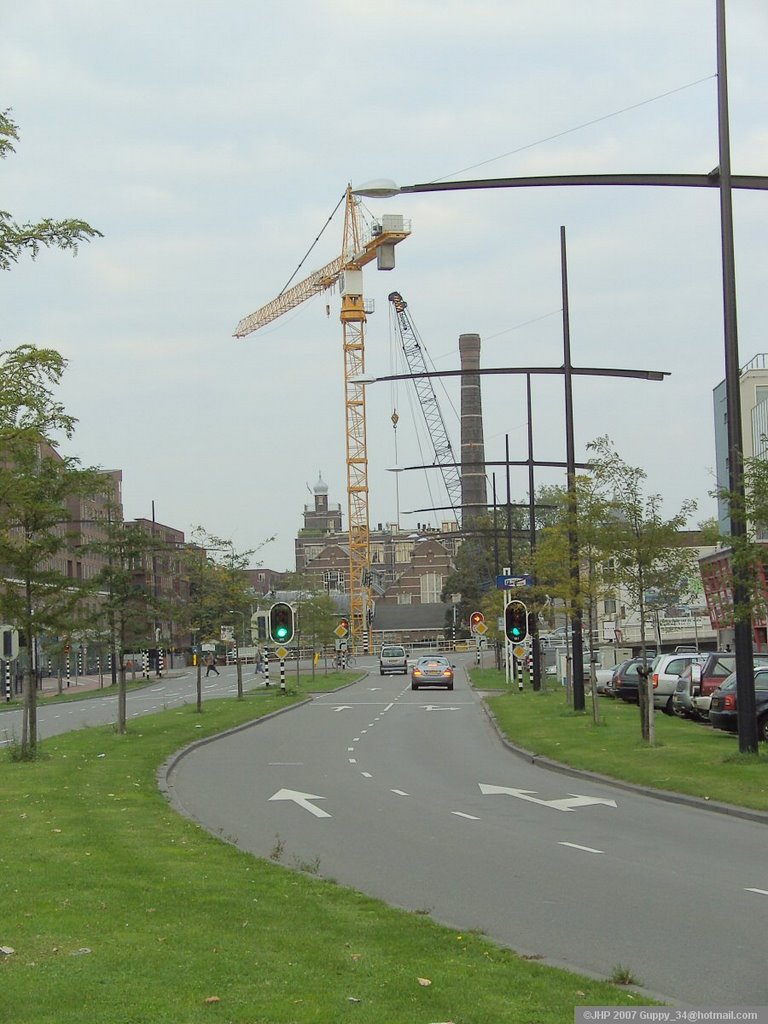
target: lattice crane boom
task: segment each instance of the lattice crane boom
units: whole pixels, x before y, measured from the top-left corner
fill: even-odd
[[[414,376],[414,384],[434,452],[436,463],[440,468],[449,503],[453,511],[457,525],[461,526],[462,482],[456,463],[460,462],[453,449],[431,378],[417,375],[428,371],[422,342],[407,309],[407,304],[399,292],[391,292],[388,297],[394,309],[403,352],[411,372]]]
[[[359,381],[365,370],[364,326],[366,319],[362,287],[362,268],[376,258],[379,270],[394,269],[394,246],[410,234],[410,226],[400,215],[388,215],[373,227],[369,237],[364,238],[358,208],[359,202],[348,185],[346,192],[343,242],[341,255],[258,310],[241,320],[235,331],[235,337],[243,337],[264,326],[318,293],[339,285],[341,293],[341,319],[343,336],[349,548],[350,640],[354,650],[365,637],[368,651],[372,649],[372,628],[368,613],[371,603],[371,567],[365,386]]]

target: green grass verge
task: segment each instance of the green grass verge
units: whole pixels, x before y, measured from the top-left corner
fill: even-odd
[[[574,767],[588,770],[649,787],[677,792],[768,812],[768,752],[762,749],[755,755],[740,755],[736,737],[703,724],[660,713],[655,714],[656,744],[652,747],[642,741],[638,707],[618,700],[599,698],[599,723],[594,720],[588,695],[586,712],[576,713],[567,705],[564,690],[559,686],[535,693],[529,687],[521,693],[515,688],[501,696],[489,697],[488,703],[503,733],[512,741],[532,752]],[[482,689],[491,689],[484,674],[471,670],[472,684]]]
[[[574,1006],[644,1003],[623,988],[545,967],[494,946],[478,935],[457,932],[326,881],[251,856],[215,838],[172,811],[156,787],[156,768],[187,743],[264,715],[301,697],[260,689],[239,700],[207,701],[201,715],[191,705],[144,718],[123,737],[104,726],[48,739],[34,764],[0,760],[0,945],[15,951],[0,957],[0,1017],[16,1024],[147,1024],[326,1024],[349,1021],[382,1024],[571,1022]]]

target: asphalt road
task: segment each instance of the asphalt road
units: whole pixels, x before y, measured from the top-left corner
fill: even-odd
[[[262,857],[278,856],[284,865],[309,870],[402,907],[425,912],[459,930],[479,929],[500,944],[580,972],[609,976],[618,964],[629,969],[642,986],[671,1000],[698,1006],[768,1005],[768,829],[764,824],[720,815],[552,772],[513,755],[501,742],[460,670],[454,690],[411,691],[407,678],[370,676],[356,685],[186,752],[170,771],[168,782],[173,804],[215,832]]]

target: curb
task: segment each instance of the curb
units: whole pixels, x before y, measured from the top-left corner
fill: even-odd
[[[558,773],[599,783],[639,795],[647,796],[665,802],[685,805],[707,811],[757,822],[768,826],[768,813],[738,806],[672,791],[660,790],[621,780],[592,771],[572,767],[526,749],[510,740],[502,731],[493,713],[487,703],[487,699],[483,695],[480,702],[502,744],[511,752],[529,763]]]

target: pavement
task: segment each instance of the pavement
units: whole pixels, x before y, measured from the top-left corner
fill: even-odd
[[[100,676],[96,674],[92,675],[71,676],[68,682],[64,676],[60,683],[56,676],[43,678],[42,687],[38,689],[38,695],[47,697],[59,694],[74,694],[107,688],[111,688],[111,676],[107,674]],[[142,682],[142,674],[137,672],[135,678],[129,671],[126,675],[126,682]],[[171,678],[180,675],[179,670],[164,672],[161,678]],[[157,680],[157,676],[153,672],[145,681],[149,684]]]

